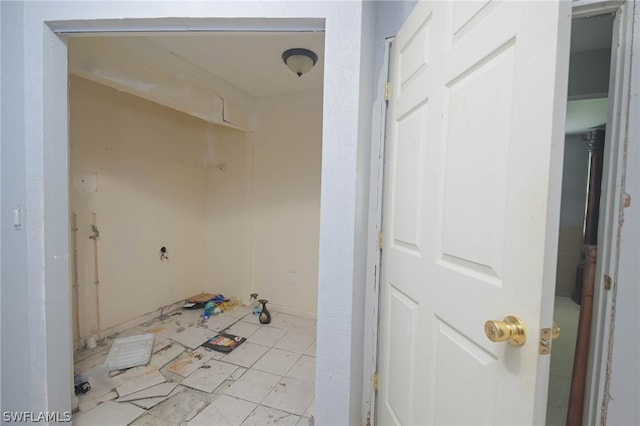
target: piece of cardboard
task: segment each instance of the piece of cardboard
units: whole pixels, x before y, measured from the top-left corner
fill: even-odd
[[[203,292],[196,295],[190,297],[186,299],[186,302],[195,303],[205,303],[214,298],[218,295],[217,294],[209,293],[205,293]]]

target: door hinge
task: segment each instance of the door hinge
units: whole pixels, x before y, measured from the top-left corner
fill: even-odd
[[[391,82],[386,82],[385,84],[385,88],[384,97],[385,101],[389,101],[391,97]]]
[[[612,278],[608,275],[604,275],[604,289],[607,290],[611,290],[613,286],[613,282]]]
[[[383,231],[380,231],[379,234],[379,249],[381,249],[382,251],[384,244],[384,235]]]
[[[374,372],[373,383],[374,390],[376,393],[379,389],[379,374],[377,371],[375,374]]]

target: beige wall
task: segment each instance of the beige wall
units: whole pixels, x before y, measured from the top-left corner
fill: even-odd
[[[70,143],[71,211],[78,214],[78,257],[81,337],[96,333],[95,292],[92,241],[89,241],[91,213],[95,210],[100,234],[99,253],[101,328],[105,329],[180,300],[204,288],[205,212],[205,171],[203,165],[204,139],[205,129],[201,120],[71,75],[70,80]],[[83,187],[81,180],[90,181],[91,174],[97,174],[97,192],[90,185]],[[160,246],[168,247],[170,260],[161,262],[159,256]]]
[[[78,214],[78,260],[80,303],[80,337],[96,334],[95,292],[92,242],[89,238],[91,213],[96,212],[100,234],[99,253],[101,330],[116,326],[201,291],[215,292],[246,299],[252,291],[267,299],[275,309],[315,317],[317,300],[322,118],[322,98],[320,93],[265,98],[257,101],[252,133],[214,125],[153,103],[71,75],[70,102],[71,210]],[[161,262],[158,255],[161,246],[168,247],[170,260]],[[95,175],[97,184],[95,192],[91,181]]]
[[[257,104],[252,128],[255,129],[253,154],[253,288],[260,296],[269,300],[275,308],[315,317],[317,301],[321,161],[322,143],[322,95],[316,92],[299,95],[271,97],[260,99]]]
[[[250,231],[246,228],[250,223],[250,134],[240,131],[206,123],[206,153],[205,157],[207,185],[206,190],[207,215],[205,267],[206,273],[206,287],[208,292],[221,293],[228,297],[244,297],[248,300],[250,292],[250,256],[251,252],[250,241]]]
[[[583,139],[583,134],[566,135],[564,153],[562,191],[556,281],[556,296],[571,296],[575,287],[576,270],[579,263],[582,246],[582,231],[583,227],[589,157],[588,156],[587,144]]]

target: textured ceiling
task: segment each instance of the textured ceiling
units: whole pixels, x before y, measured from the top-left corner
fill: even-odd
[[[223,80],[251,96],[256,97],[321,90],[323,86],[324,48],[324,32],[187,32],[143,34],[139,33],[115,34],[96,34],[70,38],[70,69],[73,73],[79,68],[95,74],[105,67],[125,80],[134,75],[160,73],[165,72],[198,76],[209,74],[219,80]],[[300,77],[289,70],[282,60],[282,53],[289,48],[306,48],[316,53],[318,57],[316,65],[307,73]]]
[[[137,34],[115,36],[122,42],[126,43],[129,37],[138,39],[142,38],[164,49],[167,55],[175,55],[212,75],[224,80],[252,96],[257,97],[271,95],[321,90],[323,83],[324,59],[324,32],[186,32],[182,33],[141,35]],[[613,15],[600,16],[574,20],[572,26],[571,52],[581,52],[587,50],[610,48],[612,41],[611,32]],[[307,48],[318,54],[318,62],[312,70],[300,78],[288,70],[281,57],[282,51],[298,47]],[[145,52],[139,52],[143,57]]]
[[[227,33],[205,33],[166,35],[156,35],[148,37],[149,40],[167,49],[167,54],[174,54],[243,90],[250,95],[258,97],[267,95],[308,91],[321,89],[323,84],[324,50],[324,32],[288,33],[258,33],[254,32],[240,33]],[[318,62],[308,73],[299,78],[287,68],[281,57],[283,50],[300,47],[314,51],[318,56]]]

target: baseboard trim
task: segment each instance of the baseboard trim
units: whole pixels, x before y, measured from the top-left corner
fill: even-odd
[[[112,326],[101,331],[99,338],[93,333],[80,337],[81,347],[75,347],[76,352],[86,348],[86,341],[91,337],[95,337],[97,342],[115,334],[160,317],[162,314],[166,315],[179,309],[181,309],[184,304],[184,299],[155,310],[138,316],[134,318]]]

